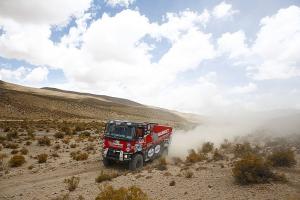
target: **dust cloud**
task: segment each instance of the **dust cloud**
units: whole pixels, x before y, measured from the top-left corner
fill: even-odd
[[[169,150],[169,156],[174,157],[185,157],[190,149],[198,149],[205,142],[213,142],[216,147],[220,145],[225,139],[231,141],[243,138],[253,135],[264,138],[269,137],[287,137],[292,134],[300,134],[300,111],[271,111],[269,112],[247,113],[231,114],[230,116],[218,115],[214,115],[217,117],[209,117],[202,119],[202,123],[194,129],[189,131],[175,130],[174,132]]]

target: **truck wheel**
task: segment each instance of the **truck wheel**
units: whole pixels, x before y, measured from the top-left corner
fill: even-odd
[[[141,154],[138,154],[134,155],[132,159],[129,163],[129,169],[133,171],[135,170],[143,167],[143,156]]]
[[[113,163],[113,161],[106,158],[103,158],[103,163],[105,167],[111,166]]]

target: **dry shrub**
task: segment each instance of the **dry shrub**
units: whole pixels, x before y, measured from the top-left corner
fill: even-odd
[[[11,154],[17,154],[19,151],[20,150],[14,149],[11,151]]]
[[[191,151],[190,149],[188,156],[186,158],[186,162],[189,163],[194,163],[202,161],[206,159],[207,159],[206,155],[200,152],[198,154],[193,148]]]
[[[91,143],[92,144],[87,144],[89,145],[85,147],[84,150],[88,151],[92,151],[95,150],[95,146],[94,148],[95,145]]]
[[[64,133],[62,132],[56,132],[54,135],[55,138],[60,139],[64,138]]]
[[[4,153],[0,153],[0,171],[4,171],[2,170],[6,169],[6,163],[4,163],[4,158],[8,157],[6,156],[8,155]]]
[[[52,199],[53,200],[70,200],[70,197],[68,193],[66,194],[62,194]]]
[[[12,141],[10,140],[15,139],[19,137],[18,134],[19,133],[15,130],[6,134],[6,139]]]
[[[207,142],[203,144],[201,150],[203,153],[208,153],[212,151],[213,151],[214,145],[214,144],[210,142]]]
[[[112,179],[117,177],[118,176],[120,175],[116,173],[106,173],[102,170],[101,169],[101,173],[96,177],[95,182],[100,183],[104,181],[108,181],[112,180]]]
[[[0,143],[4,143],[4,142],[6,139],[6,137],[1,135],[0,136]]]
[[[44,145],[49,146],[51,145],[51,141],[50,138],[46,137],[48,136],[43,136],[45,137],[38,138],[38,144],[41,146],[46,146]]]
[[[165,158],[163,157],[162,157],[158,160],[158,164],[156,165],[156,169],[163,171],[163,170],[167,170],[167,162]]]
[[[12,167],[18,167],[24,164],[25,162],[25,157],[22,155],[15,155],[11,157],[9,161],[9,166]]]
[[[42,153],[44,154],[41,154],[37,155],[38,164],[39,163],[45,163],[46,162],[48,158],[48,154]]]
[[[224,160],[225,156],[217,149],[216,148],[213,154],[213,160],[215,161]]]
[[[68,137],[66,137],[62,140],[64,144],[69,144],[70,140],[70,138]]]
[[[128,188],[126,188],[122,187],[118,189],[114,189],[111,185],[105,185],[99,190],[101,190],[97,197],[96,196],[95,200],[149,200],[149,199],[146,193],[143,192],[140,188],[136,186],[132,186]]]
[[[5,146],[5,148],[14,149],[16,149],[20,146],[16,143],[7,143]]]
[[[182,159],[179,157],[173,157],[172,160],[175,165],[177,165],[183,163]]]
[[[188,170],[187,170],[183,172],[183,175],[187,178],[191,178],[195,175],[194,174],[192,171]]]
[[[236,144],[233,149],[233,154],[234,152],[235,157],[243,157],[247,155],[255,153],[254,149],[251,146],[249,142],[245,142],[242,144]]]
[[[34,130],[32,129],[27,129],[26,132],[27,130],[27,134],[30,138],[34,138],[35,137],[34,132]]]
[[[28,153],[28,149],[24,147],[20,150],[20,151],[22,155],[27,155]]]
[[[70,144],[71,149],[72,148],[76,148],[77,145],[75,143],[71,143],[73,144]]]
[[[26,141],[25,145],[27,146],[31,145],[31,142],[30,141]]]
[[[221,149],[228,153],[232,151],[233,147],[232,143],[230,142],[229,142],[226,138],[220,146],[220,150]]]
[[[80,137],[90,137],[91,133],[88,131],[83,131],[85,132],[81,132],[79,136]]]
[[[75,152],[71,152],[70,154],[73,160],[79,161],[83,160],[87,160],[88,158],[88,154],[84,152],[78,151],[73,151]]]
[[[295,165],[296,163],[295,155],[293,151],[289,149],[281,149],[283,150],[278,150],[273,152],[269,157],[268,155],[268,160],[271,164],[272,166],[277,167],[291,167]]]
[[[65,182],[67,186],[67,188],[69,191],[73,191],[78,187],[80,179],[80,177],[78,177],[72,176],[71,178],[67,179],[64,180],[64,184]]]
[[[65,133],[67,135],[71,135],[72,133],[72,131],[70,127],[65,126],[61,128],[61,131]]]
[[[7,132],[10,131],[10,127],[4,127],[3,132]]]
[[[273,180],[274,181],[281,181],[285,180],[284,176],[276,174],[274,174],[271,170],[270,165],[261,157],[257,155],[253,154],[249,154],[245,156],[240,160],[236,162],[235,163],[233,169],[232,168],[233,175],[236,181],[240,184],[244,184],[263,183],[267,183]]]
[[[55,144],[53,147],[54,150],[59,150],[61,148],[60,144]]]
[[[89,137],[88,140],[90,142],[94,142],[96,139],[96,137]]]
[[[51,154],[52,157],[57,158],[59,157],[59,154],[56,152],[55,152]]]
[[[169,186],[175,186],[176,184],[176,183],[173,179],[169,184]]]

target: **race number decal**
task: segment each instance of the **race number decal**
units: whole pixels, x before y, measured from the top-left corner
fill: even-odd
[[[155,148],[155,152],[157,155],[160,151],[160,145],[157,145]]]
[[[148,154],[149,159],[150,158],[154,155],[154,148],[152,146],[148,151],[147,156]]]

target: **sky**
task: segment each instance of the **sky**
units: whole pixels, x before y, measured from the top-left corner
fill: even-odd
[[[125,98],[149,105],[186,112],[201,114],[222,113],[232,113],[242,111],[255,111],[285,109],[300,109],[300,0],[255,0],[251,1],[187,0],[56,0],[49,1],[32,0],[0,0],[0,80],[33,87],[54,87],[68,90],[93,93]]]

